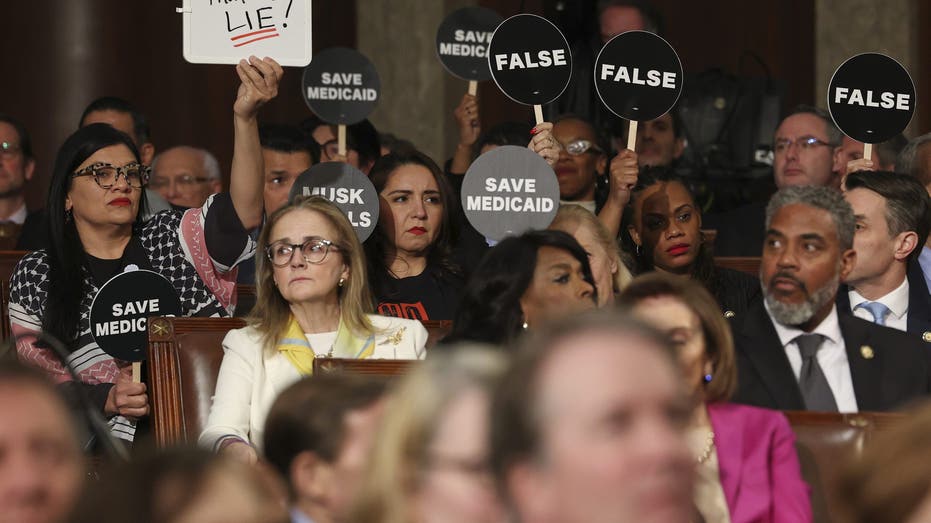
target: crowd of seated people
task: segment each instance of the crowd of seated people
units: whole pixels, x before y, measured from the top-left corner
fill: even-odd
[[[340,154],[336,127],[313,116],[298,122],[259,124],[261,108],[276,96],[283,70],[274,60],[253,58],[235,66],[241,86],[233,102],[234,153],[225,176],[211,152],[186,145],[155,151],[144,115],[128,101],[106,96],[91,102],[55,156],[44,210],[27,209],[22,194],[37,168],[26,125],[0,113],[0,205],[0,219],[21,225],[20,258],[8,286],[9,355],[0,354],[0,521],[283,521],[320,523],[669,521],[804,523],[817,520],[813,499],[823,495],[807,474],[791,422],[793,411],[820,412],[839,422],[858,413],[904,412],[883,440],[843,463],[837,490],[855,521],[919,521],[929,511],[929,475],[908,459],[925,453],[928,410],[903,410],[931,393],[931,135],[880,143],[872,160],[862,159],[861,144],[842,135],[825,111],[805,105],[792,109],[773,131],[775,192],[768,201],[705,216],[689,183],[669,170],[686,147],[676,109],[638,127],[637,152],[624,149],[624,130],[606,114],[562,112],[541,123],[509,122],[483,130],[479,99],[467,93],[450,116],[460,138],[450,158],[434,158],[365,120],[347,128],[347,151]],[[153,426],[152,377],[133,379],[130,364],[102,350],[91,331],[90,308],[99,289],[112,277],[132,268],[154,271],[172,283],[184,317],[225,318],[237,314],[237,289],[254,289],[255,303],[241,328],[223,331],[208,410],[177,449],[153,448]],[[460,204],[463,177],[478,156],[504,144],[527,147],[545,159],[558,183],[560,204],[550,226],[490,242],[471,226]],[[350,163],[369,177],[379,197],[379,218],[365,243],[336,204],[319,196],[289,197],[296,178],[314,165],[326,161]],[[400,362],[401,377],[321,368],[321,361]],[[612,18],[637,11],[637,1],[602,1],[599,10],[608,37]],[[722,254],[750,257],[758,268],[751,274],[720,266]],[[444,325],[439,344],[428,327]]]

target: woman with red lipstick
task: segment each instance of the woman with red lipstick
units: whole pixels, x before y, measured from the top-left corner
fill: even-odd
[[[143,224],[142,218],[146,205],[144,189],[149,175],[131,138],[106,124],[94,124],[83,127],[69,137],[58,151],[47,201],[50,247],[27,255],[18,264],[11,279],[10,317],[20,359],[43,370],[70,395],[80,386],[108,419],[113,436],[129,441],[134,439],[137,419],[148,414],[149,406],[145,383],[132,383],[129,363],[115,359],[99,348],[91,332],[90,307],[99,288],[113,276],[133,267],[155,271],[173,283],[186,316],[228,316],[232,314],[236,274],[232,268],[255,250],[248,231],[261,224],[263,203],[263,172],[257,120],[258,108],[275,96],[282,69],[274,60],[253,58],[236,66],[241,83],[234,107],[234,148],[230,192],[211,196],[202,208],[159,213]],[[72,351],[67,361],[81,380],[77,384],[52,350],[38,345],[33,335],[40,330],[56,337]]]
[[[458,205],[447,180],[436,164],[426,155],[417,151],[386,155],[377,160],[371,171],[371,179],[380,196],[380,210],[379,221],[372,235],[366,243],[370,279],[380,314],[422,320],[451,320],[455,315],[464,282],[461,268],[451,261],[451,253],[455,231],[454,213],[458,213]]]
[[[645,169],[632,193],[632,203],[627,221],[628,239],[634,251],[638,274],[654,270],[693,278],[702,283],[717,300],[722,311],[728,317],[743,313],[752,301],[760,297],[760,286],[758,280],[747,274],[729,269],[715,267],[710,250],[706,245],[701,230],[701,212],[686,184],[666,168],[656,167]]]

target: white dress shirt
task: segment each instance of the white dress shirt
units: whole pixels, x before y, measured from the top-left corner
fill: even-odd
[[[909,286],[908,279],[904,278],[901,285],[889,293],[876,300],[868,300],[861,295],[856,291],[851,289],[848,293],[850,305],[854,315],[867,321],[874,322],[873,314],[864,308],[857,308],[858,305],[864,302],[869,301],[879,302],[886,306],[890,311],[885,318],[885,325],[902,331],[907,331],[907,318],[909,299]]]
[[[0,222],[9,223],[14,223],[18,225],[22,225],[25,221],[28,215],[28,211],[25,203],[23,203],[15,212],[8,217],[0,220]]]
[[[858,408],[848,361],[844,340],[839,325],[836,305],[830,313],[811,333],[823,335],[823,342],[817,353],[817,359],[834,396],[839,412],[844,413],[853,413],[858,412]],[[785,326],[776,321],[769,315],[797,380],[799,379],[802,365],[802,359],[798,345],[794,339],[807,332],[792,326]],[[766,305],[767,313],[770,308]]]

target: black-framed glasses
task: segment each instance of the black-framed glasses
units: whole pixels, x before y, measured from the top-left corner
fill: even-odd
[[[92,176],[97,184],[104,189],[109,189],[117,183],[119,177],[122,176],[128,185],[133,188],[141,188],[148,182],[150,171],[149,167],[143,165],[135,162],[120,167],[107,163],[101,162],[97,162],[77,171],[73,173],[73,177]]]
[[[329,240],[318,238],[311,238],[300,244],[290,244],[282,240],[273,243],[266,247],[266,255],[275,267],[283,267],[289,264],[292,260],[295,251],[300,250],[302,256],[305,262],[311,264],[318,264],[323,263],[330,249],[339,250],[339,247]]]
[[[0,143],[0,155],[7,156],[12,156],[18,154],[22,150],[19,144],[4,141]]]
[[[604,151],[592,142],[584,139],[577,139],[566,144],[556,141],[560,148],[566,151],[570,156],[578,156],[590,151],[597,153],[601,153]]]
[[[204,177],[199,177],[191,175],[182,175],[174,179],[175,184],[183,188],[189,188],[194,186],[199,183],[209,182],[210,178]],[[148,187],[156,190],[168,187],[171,183],[173,179],[160,176],[156,176],[149,178]]]
[[[775,140],[774,145],[774,152],[778,154],[782,154],[788,151],[793,144],[798,146],[800,150],[808,151],[820,146],[833,146],[829,143],[812,136],[803,136],[792,140],[785,138]]]

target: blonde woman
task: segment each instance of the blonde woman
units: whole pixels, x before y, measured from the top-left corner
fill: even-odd
[[[608,231],[595,215],[579,205],[561,205],[549,229],[563,231],[573,236],[587,253],[598,297],[598,308],[613,305],[617,294],[631,281],[632,275],[624,263],[621,250]]]
[[[206,428],[200,438],[200,443],[248,462],[258,459],[253,445],[260,445],[267,412],[278,393],[303,376],[311,374],[314,357],[319,356],[355,358],[423,359],[427,332],[419,322],[373,315],[362,248],[348,220],[334,204],[320,197],[310,197],[298,200],[278,210],[270,216],[259,238],[259,247],[263,252],[256,256],[256,302],[247,327],[231,331],[223,341],[224,355]]]
[[[488,465],[488,415],[491,390],[505,367],[505,356],[500,352],[474,345],[459,345],[446,352],[434,354],[404,379],[389,400],[372,454],[350,521],[360,523],[503,523],[507,520],[497,497]]]

